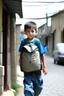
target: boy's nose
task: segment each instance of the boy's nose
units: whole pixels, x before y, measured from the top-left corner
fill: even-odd
[[[32,32],[30,30],[30,34],[32,34]]]

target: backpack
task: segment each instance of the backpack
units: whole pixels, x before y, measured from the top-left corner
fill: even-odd
[[[41,60],[39,50],[37,46],[35,45],[37,44],[26,44],[25,46],[24,44],[21,55],[20,65],[21,71],[25,72],[29,72],[41,70]]]

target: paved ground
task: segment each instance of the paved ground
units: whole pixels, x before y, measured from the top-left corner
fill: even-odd
[[[48,72],[49,70],[48,75],[44,76],[43,74],[44,82],[44,88],[40,95],[41,96],[64,96],[64,66],[60,66],[60,65],[53,64],[53,58],[49,57],[47,57],[47,60]]]
[[[14,96],[14,92],[13,94],[12,90],[7,90],[6,92],[5,90],[1,96]]]
[[[48,56],[47,55],[46,61],[47,59],[48,74],[49,75],[45,75],[43,74],[44,85],[43,88],[44,88],[41,93],[40,96],[64,96],[64,66],[60,66],[60,65],[53,64],[53,58]],[[23,96],[22,93],[23,95],[22,90],[23,89],[20,89],[20,94],[17,96]]]

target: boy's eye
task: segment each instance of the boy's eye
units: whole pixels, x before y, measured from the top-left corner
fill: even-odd
[[[30,32],[34,32],[34,30],[33,30]]]

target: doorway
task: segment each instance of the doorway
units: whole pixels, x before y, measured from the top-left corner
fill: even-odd
[[[63,31],[61,33],[61,42],[64,43],[64,28]]]
[[[3,27],[3,55],[2,59],[3,57],[2,63],[3,61],[4,71],[4,90],[7,90],[8,88],[8,83],[7,85],[8,82],[7,77],[8,79],[7,70],[8,70],[7,67],[8,66],[7,61],[7,56],[8,58],[7,53],[7,43],[8,39],[7,41],[8,33],[8,14],[7,9],[6,11],[3,7],[3,18],[2,16],[3,20],[2,19],[3,23],[2,21],[3,25],[2,23]]]

